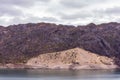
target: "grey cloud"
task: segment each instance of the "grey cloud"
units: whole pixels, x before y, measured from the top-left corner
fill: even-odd
[[[59,20],[53,17],[41,17],[31,16],[33,17],[29,17],[23,21],[26,22],[35,22],[33,23],[40,22],[58,22]]]
[[[101,16],[102,17],[107,16],[112,17],[113,15],[118,16],[119,15],[120,17],[120,7],[111,7],[113,8],[109,8],[96,10],[93,11],[96,17],[97,16]]]
[[[31,16],[30,15],[23,21],[32,22],[42,22],[46,21],[51,22],[57,22],[59,20],[53,17],[43,17]]]
[[[61,4],[66,7],[75,8],[80,8],[86,6],[87,4],[79,0],[61,0],[60,3]]]
[[[0,0],[0,17],[5,16],[11,16],[14,18],[6,23],[4,19],[3,21],[1,17],[0,20],[2,25],[2,23],[5,24],[22,23],[33,22],[46,22],[44,21],[51,22],[60,22],[65,23],[70,22],[71,24],[75,22],[73,22],[75,19],[77,23],[79,19],[80,20],[86,20],[83,22],[95,21],[97,20],[98,22],[108,20],[110,21],[110,18],[114,18],[110,15],[117,15],[119,18],[120,8],[120,7],[115,7],[111,5],[110,6],[113,8],[109,8],[109,4],[110,3],[115,0]],[[101,9],[104,7],[98,4],[107,5],[103,8],[105,9]],[[40,17],[36,17],[41,15],[43,14],[44,15]],[[36,12],[35,14],[34,12],[34,8]],[[114,5],[116,3],[115,1]],[[26,10],[28,11],[23,11]],[[38,12],[37,10],[38,8]],[[25,15],[25,19],[24,17]],[[97,6],[98,5],[100,6]],[[29,15],[30,14],[32,15]]]
[[[0,25],[4,25],[5,26],[14,24],[18,24],[31,23],[39,22],[39,18],[35,17],[29,17],[25,19],[22,19],[22,17],[18,16],[11,19],[11,20],[6,22],[5,20],[1,20],[0,18]]]
[[[25,7],[29,5],[31,5],[35,2],[29,2],[32,0],[0,0],[0,16],[8,15],[11,16],[19,16],[23,15],[23,11],[16,8],[16,6],[19,6],[21,9],[21,7]]]
[[[44,2],[46,3],[50,1],[51,0],[0,0],[0,5],[9,6],[7,7],[14,6],[27,7],[33,6],[35,3]]]
[[[17,9],[13,7],[4,6],[0,6],[0,16],[8,15],[11,16],[19,16],[23,14],[22,11]]]
[[[107,8],[104,12],[108,14],[120,14],[120,7],[115,7],[111,8]]]
[[[15,16],[23,16],[23,11],[25,10],[21,10],[17,8],[16,7],[16,6],[22,8],[26,8],[30,9],[27,7],[31,7],[34,6],[35,3],[46,3],[50,1],[51,0],[0,0],[0,16],[5,16],[5,15],[17,17]]]
[[[22,19],[21,17],[18,16],[18,17],[15,17],[8,22],[4,22],[4,21],[2,21],[3,24],[4,24],[6,23],[10,25],[10,24],[22,24],[22,23],[37,23],[37,22],[58,22],[58,20],[56,18],[53,18],[53,17],[42,17],[41,19],[40,17],[36,17],[36,16],[30,16],[28,18],[25,19]],[[1,20],[0,21],[1,21]],[[1,22],[0,22],[1,23]],[[4,23],[3,22],[4,22]]]
[[[49,0],[0,0],[0,16],[7,15],[15,16],[18,15],[18,16],[23,15],[23,11],[25,10],[22,10],[16,9],[16,6],[20,8],[28,8],[29,10],[29,7],[33,7],[35,4],[36,3],[47,3],[51,1]]]
[[[55,18],[51,17],[43,17],[41,18],[40,19],[40,20],[45,21],[55,21],[53,22],[59,21]]]
[[[60,0],[60,4],[61,4],[66,7],[75,8],[81,8],[86,7],[91,5],[98,4],[109,1],[110,0]]]
[[[89,14],[91,13],[83,12],[77,12],[79,13],[69,14],[63,14],[65,13],[61,14],[61,18],[65,20],[73,20],[74,19],[75,20],[80,18],[83,19],[87,18],[93,15]]]
[[[10,6],[16,5],[19,6],[23,6],[32,5],[34,3],[30,0],[0,0],[1,5],[5,5],[9,7]]]

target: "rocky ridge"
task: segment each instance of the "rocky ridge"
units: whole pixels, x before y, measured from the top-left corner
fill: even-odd
[[[38,23],[36,24],[32,23],[15,25],[11,25],[6,27],[0,26],[0,65],[4,67],[9,67],[13,66],[13,68],[15,68],[14,66],[18,64],[19,65],[20,64],[23,68],[23,66],[33,68],[52,68],[54,65],[54,68],[63,68],[76,69],[93,68],[91,69],[98,68],[111,68],[118,68],[120,64],[119,57],[120,59],[120,23],[112,22],[110,23],[106,23],[98,25],[91,23],[85,26],[77,26],[77,27],[70,25],[58,25],[50,23]]]

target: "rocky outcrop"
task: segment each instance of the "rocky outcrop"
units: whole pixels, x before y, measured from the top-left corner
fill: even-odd
[[[120,63],[119,59],[120,57],[120,23],[110,22],[112,23],[106,23],[98,25],[92,23],[85,26],[77,26],[77,27],[70,25],[59,25],[48,23],[40,23],[36,24],[32,23],[15,25],[11,25],[7,27],[0,26],[0,61],[1,65],[11,64],[14,65],[14,64],[31,65],[31,66],[35,65],[38,67],[43,67],[47,66],[48,68],[53,66],[59,68],[63,67],[60,65],[64,65],[68,68],[75,68],[80,67],[84,65],[91,66],[104,66],[109,66],[109,67],[114,65],[119,67]],[[107,64],[106,63],[105,65],[106,61],[108,61]],[[99,60],[99,56],[101,60]],[[94,60],[89,60],[92,59]],[[74,64],[75,66],[72,65]]]
[[[72,49],[64,51],[57,52],[44,54],[38,56],[34,58],[32,58],[29,60],[27,60],[29,61],[25,64],[31,66],[31,68],[43,68],[58,69],[95,69],[93,68],[98,69],[106,69],[117,68],[118,66],[114,64],[114,60],[110,58],[103,56],[98,55],[94,53],[89,52],[79,48],[76,48]]]

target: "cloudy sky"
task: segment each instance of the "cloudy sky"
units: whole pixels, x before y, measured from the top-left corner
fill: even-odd
[[[99,24],[105,22],[120,22],[120,0],[0,0],[0,25],[2,25],[6,26],[12,24],[30,23],[30,22],[34,23],[41,22],[49,22],[54,23],[52,22],[59,24],[67,24],[72,25],[70,24],[76,25],[87,24],[93,22],[97,24]]]

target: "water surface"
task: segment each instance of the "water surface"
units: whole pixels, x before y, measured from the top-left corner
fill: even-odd
[[[0,80],[120,80],[120,70],[43,70],[41,69],[31,70],[23,69],[25,70],[21,69],[17,70],[13,69],[14,70],[10,69],[6,69],[8,70],[0,70]]]

